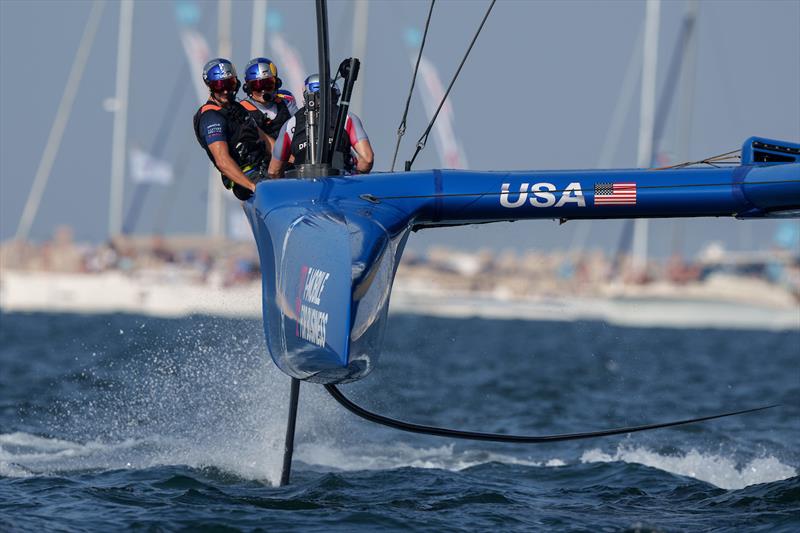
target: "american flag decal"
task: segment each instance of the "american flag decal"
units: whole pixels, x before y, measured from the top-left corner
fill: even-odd
[[[594,205],[636,205],[637,197],[637,187],[636,183],[596,183],[594,187]]]

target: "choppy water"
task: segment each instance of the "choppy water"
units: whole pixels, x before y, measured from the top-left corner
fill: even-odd
[[[390,318],[387,350],[376,372],[343,390],[372,410],[413,421],[475,430],[540,434],[579,431],[666,420],[773,403],[782,408],[704,424],[598,440],[534,446],[451,441],[396,432],[369,424],[342,410],[319,386],[302,385],[293,484],[276,488],[280,465],[289,381],[265,359],[260,323],[200,317],[172,320],[117,315],[95,316],[0,314],[0,530],[219,530],[489,530],[800,530],[800,333],[619,328],[602,324],[440,319],[400,315]]]

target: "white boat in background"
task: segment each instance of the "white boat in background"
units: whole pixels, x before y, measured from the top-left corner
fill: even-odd
[[[31,272],[6,270],[0,278],[0,308],[4,312],[41,312],[91,314],[106,313],[125,313],[164,317],[180,317],[198,314],[232,317],[259,317],[261,311],[260,294],[260,282],[225,287],[220,276],[211,275],[206,282],[193,280],[191,276],[181,271],[144,271],[131,275],[116,271],[99,273]]]
[[[791,294],[765,282],[729,276],[712,276],[706,283],[686,286],[657,283],[643,286],[615,285],[604,287],[604,296],[549,296],[520,298],[502,287],[487,292],[461,291],[443,288],[427,280],[400,277],[391,299],[390,312],[443,317],[557,321],[603,321],[614,325],[638,327],[700,328],[775,330],[800,330],[800,305]],[[101,273],[31,272],[4,269],[0,278],[0,311],[12,312],[76,313],[80,314],[123,313],[162,317],[180,317],[199,315],[246,318],[261,318],[261,280],[227,286],[221,274],[213,273],[201,281],[193,271],[171,268],[140,271],[128,274],[113,270]],[[746,295],[759,294],[758,304],[747,300]]]

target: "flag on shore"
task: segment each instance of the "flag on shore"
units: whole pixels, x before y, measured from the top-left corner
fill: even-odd
[[[169,185],[173,179],[173,169],[169,162],[159,159],[144,151],[138,148],[132,148],[129,157],[130,171],[131,179],[136,183],[153,183],[163,185]]]

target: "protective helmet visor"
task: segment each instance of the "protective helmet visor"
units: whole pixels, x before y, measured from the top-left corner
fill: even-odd
[[[237,85],[237,79],[234,77],[224,79],[220,80],[212,80],[208,81],[208,85],[210,89],[214,92],[218,93],[225,92],[231,92],[236,91]]]
[[[258,91],[263,91],[269,93],[275,92],[276,86],[276,79],[273,77],[268,77],[260,79],[253,80],[248,82],[248,87],[251,92]]]
[[[311,93],[316,93],[319,91],[319,87],[320,85],[318,81],[315,80],[310,82],[306,82],[305,88],[306,92]]]

